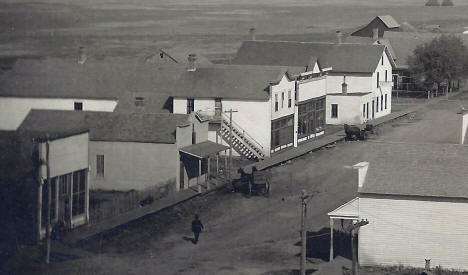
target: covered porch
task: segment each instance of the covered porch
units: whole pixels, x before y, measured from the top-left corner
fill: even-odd
[[[335,220],[339,220],[343,222],[347,220],[353,223],[357,222],[359,218],[359,198],[357,197],[352,200],[344,204],[332,211],[327,214],[330,218],[330,252],[329,261],[332,261],[334,257],[334,236],[333,238]]]
[[[211,178],[219,179],[220,171],[221,167],[227,168],[226,158],[224,158],[224,163],[220,163],[219,153],[223,151],[226,155],[226,151],[229,147],[209,141],[205,141],[203,142],[184,147],[179,149],[179,175],[178,179],[179,183],[179,189],[191,188],[200,193],[209,190],[213,187],[210,183]]]

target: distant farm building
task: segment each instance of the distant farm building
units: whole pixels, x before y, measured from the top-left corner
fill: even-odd
[[[424,5],[429,6],[440,6],[440,4],[438,0],[430,0]]]
[[[454,6],[454,3],[450,0],[445,0],[442,2],[442,6]]]
[[[390,15],[382,15],[376,17],[367,25],[352,33],[351,36],[370,37],[377,35],[373,30],[378,29],[378,37],[383,37],[385,31],[401,31],[400,27],[401,27],[399,23]]]

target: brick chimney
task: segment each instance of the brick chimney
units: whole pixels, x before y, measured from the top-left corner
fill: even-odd
[[[196,58],[197,60],[196,54],[189,54],[188,57],[188,66],[187,71],[196,71]]]
[[[378,41],[379,39],[379,30],[378,28],[374,28],[373,31],[373,41]]]
[[[343,77],[342,90],[342,94],[345,95],[347,94],[347,86],[348,86],[346,82],[346,76]]]
[[[461,119],[460,140],[460,144],[464,144],[465,138],[467,133],[468,123],[468,109],[462,108],[461,112],[458,114],[461,114]]]
[[[81,46],[79,48],[78,62],[79,64],[83,64],[85,63],[87,59],[87,55],[86,52],[85,47]]]
[[[250,40],[254,41],[256,40],[256,36],[255,31],[257,29],[253,28],[250,28],[249,30]]]
[[[362,188],[366,177],[369,165],[369,162],[361,162],[354,165],[353,164],[353,169],[357,169],[358,171],[358,190]]]
[[[336,34],[337,44],[342,44],[342,32],[338,30],[337,32],[336,30]]]

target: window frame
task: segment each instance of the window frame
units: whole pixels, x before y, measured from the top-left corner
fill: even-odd
[[[194,104],[195,106],[194,98],[187,98],[186,106],[187,110],[187,114],[192,114],[190,113],[194,112]]]
[[[332,104],[331,105],[331,118],[338,118],[338,104],[334,103]]]
[[[83,111],[83,102],[81,102],[75,101],[74,104],[74,110],[77,111]]]
[[[292,90],[288,90],[288,108],[291,108],[292,104],[291,91]]]
[[[275,97],[275,104],[274,109],[275,107],[275,112],[278,112],[279,108],[278,95],[276,92]]]
[[[105,157],[103,154],[99,154],[97,155],[96,156],[96,177],[104,177],[105,175]]]

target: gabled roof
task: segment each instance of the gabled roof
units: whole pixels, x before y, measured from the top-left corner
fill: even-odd
[[[396,28],[400,27],[400,24],[390,15],[380,15],[382,16],[377,16],[387,27],[388,28]]]
[[[47,110],[31,110],[21,125],[17,130],[27,129],[31,130],[49,128],[54,129],[55,126],[62,125],[74,125],[77,127],[89,128],[91,141],[139,142],[154,143],[175,143],[175,133],[177,125],[186,124],[190,115],[176,114],[152,114],[132,113],[128,114],[124,113],[98,112],[63,111]]]
[[[358,192],[365,194],[435,197],[450,198],[468,198],[468,186],[467,182],[468,176],[468,146],[460,145],[436,144],[421,144],[399,143],[377,142],[369,142],[366,151],[376,160],[370,163],[363,186]]]
[[[172,94],[174,97],[197,98],[214,98],[233,99],[256,100],[269,100],[269,88],[270,84],[275,84],[281,81],[282,77],[287,76],[290,80],[295,75],[305,71],[303,68],[297,67],[263,66],[216,65],[204,67],[197,67],[195,71],[185,71],[177,81]]]
[[[185,71],[185,65],[180,66],[174,65],[158,66],[154,64],[144,63],[124,59],[108,60],[88,60],[83,64],[79,64],[75,61],[55,58],[34,60],[19,60],[12,69],[5,74],[0,82],[0,96],[19,97],[64,98],[99,99],[118,99],[122,94],[130,92],[147,92],[170,93],[170,85],[179,77],[181,72]]]
[[[304,42],[282,41],[257,41],[244,41],[238,51],[236,56],[232,62],[233,64],[254,65],[269,65],[298,66],[307,67],[309,64],[309,58],[313,56],[317,56],[322,68],[331,67],[333,72],[366,73],[373,73],[375,70],[385,48],[383,45],[358,44],[344,43],[340,44],[321,42]]]
[[[373,38],[367,37],[353,36],[349,36],[345,38],[346,43],[371,44],[378,44],[385,45],[390,55],[394,60],[395,62],[396,56],[395,52],[389,40],[388,39],[380,38],[376,42]]]

